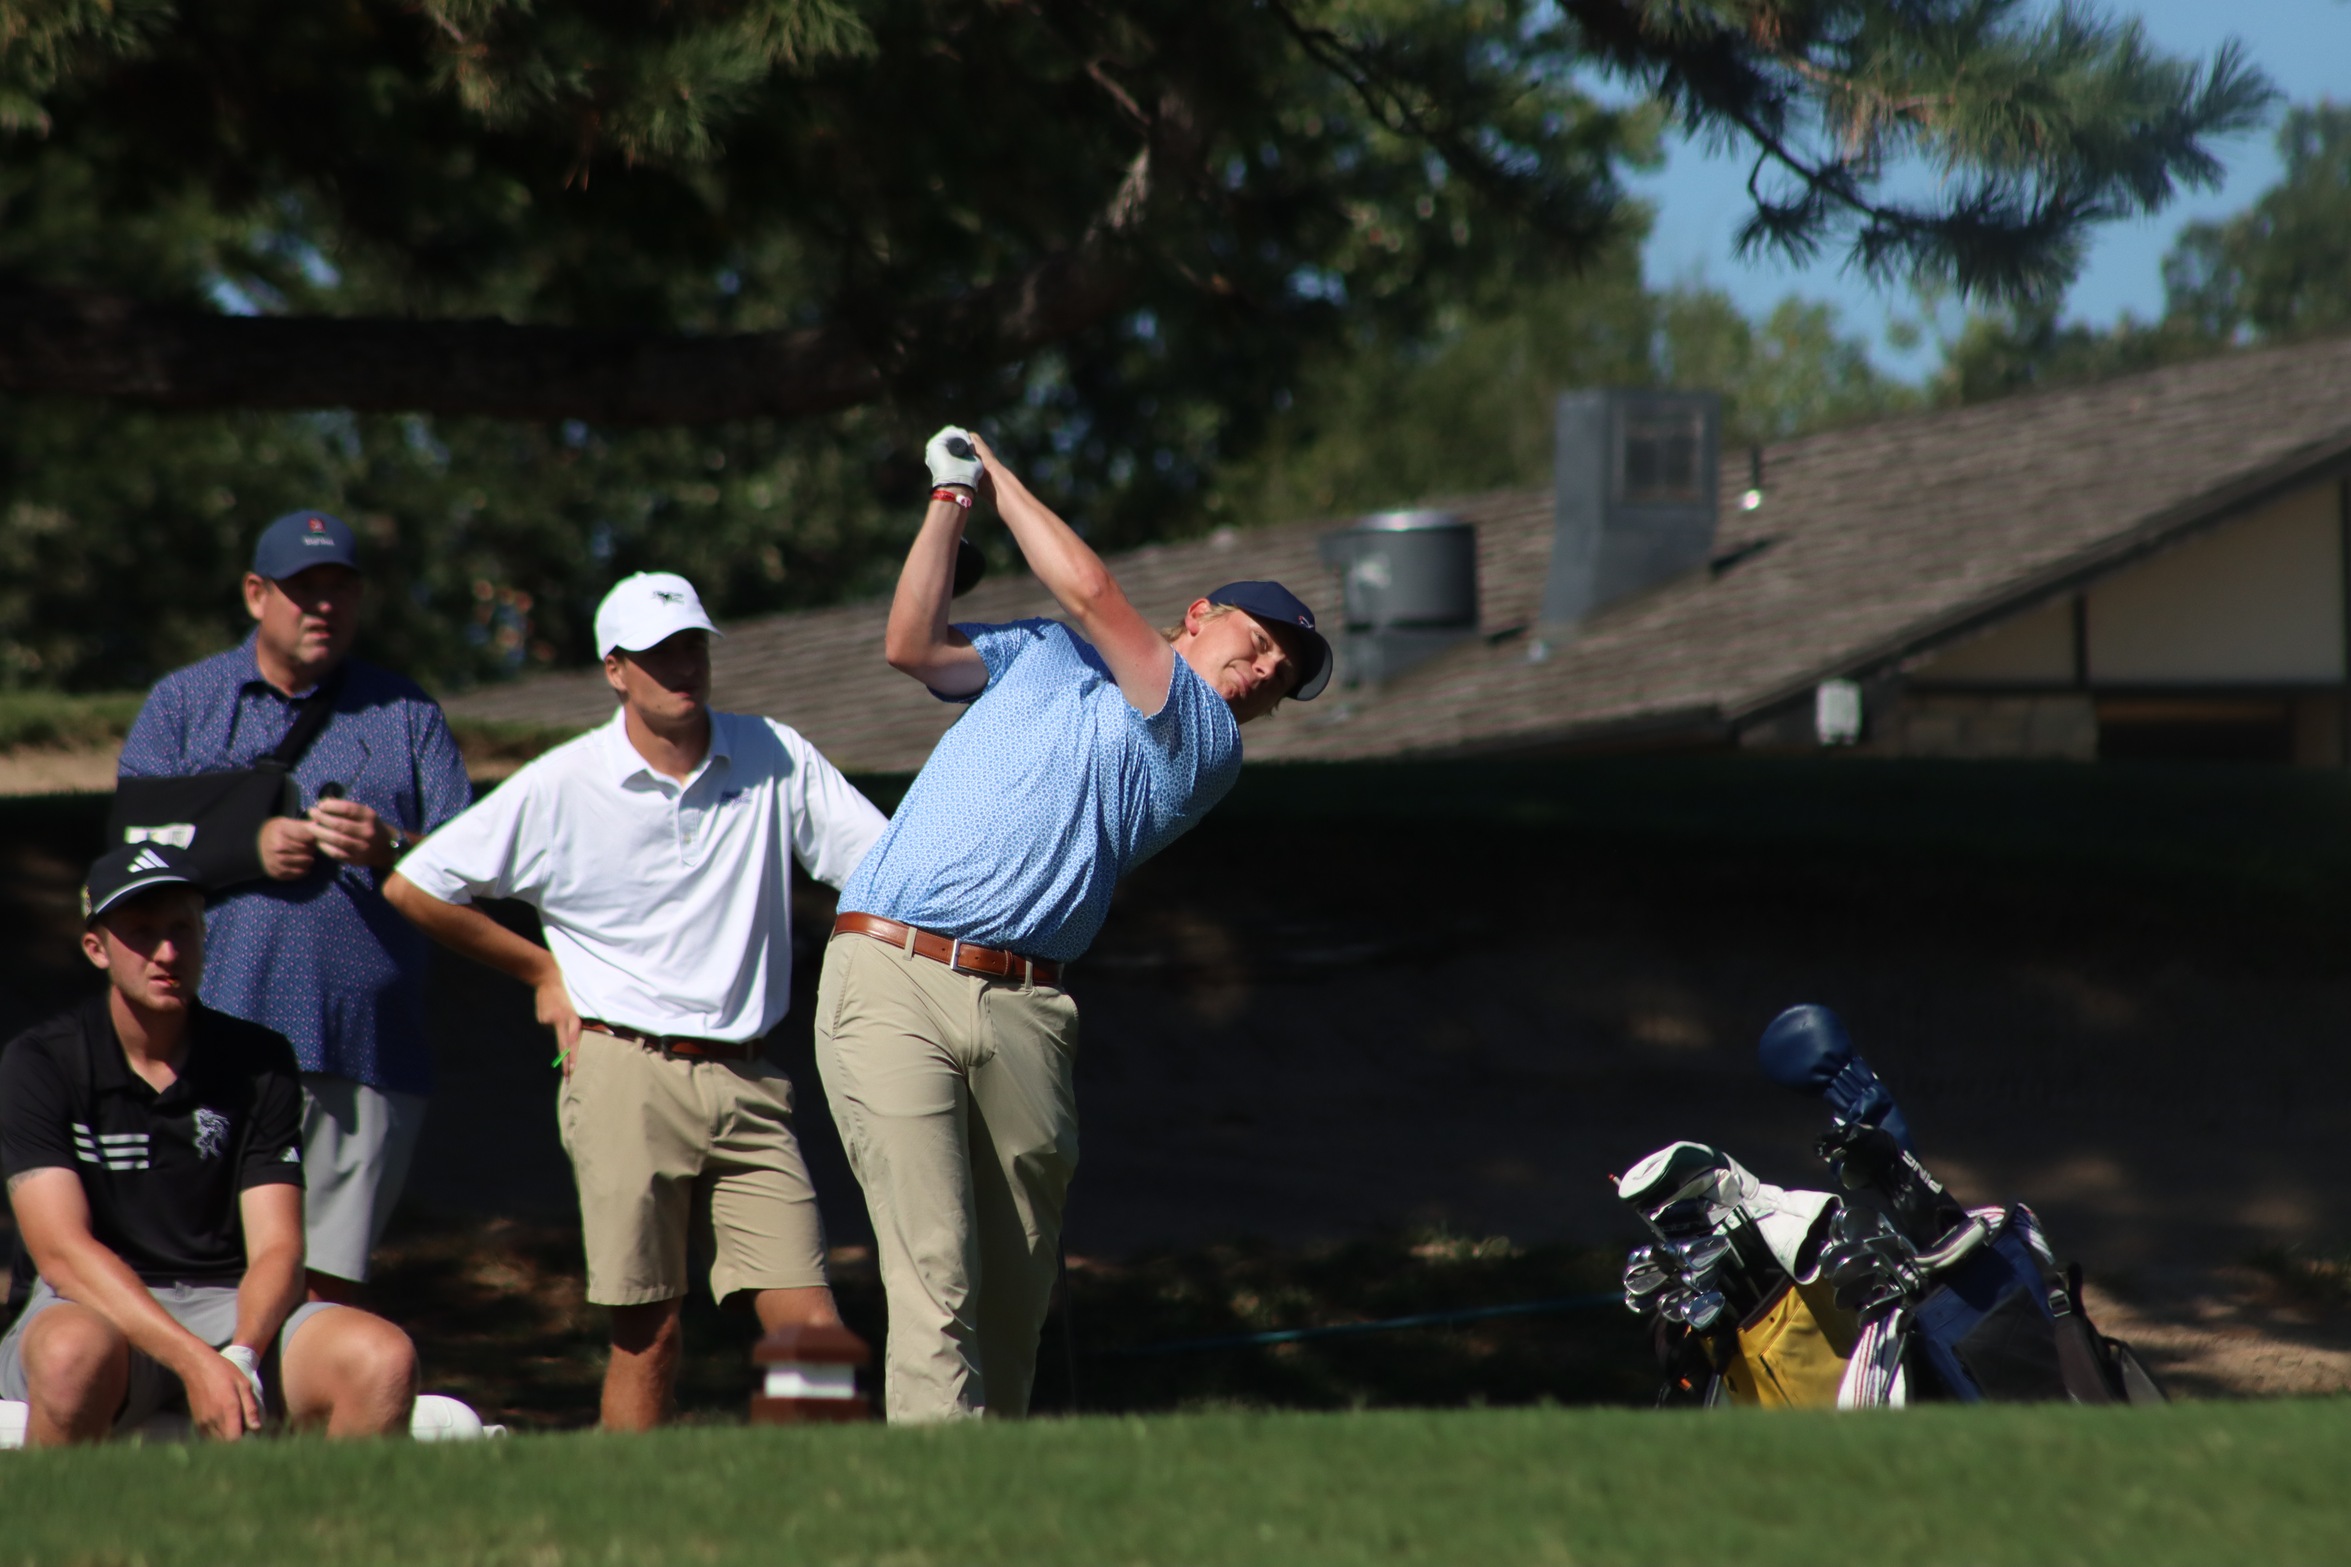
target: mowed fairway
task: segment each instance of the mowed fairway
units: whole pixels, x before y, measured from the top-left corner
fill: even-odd
[[[1872,1415],[1653,1414],[1583,1409],[1035,1421],[1023,1427],[915,1431],[688,1429],[631,1441],[572,1435],[443,1448],[274,1441],[235,1450],[179,1447],[0,1456],[0,1561],[51,1563],[809,1563],[1788,1562],[2339,1562],[2351,1532],[2343,1475],[2351,1456],[2351,1400],[2125,1410],[1947,1408]]]

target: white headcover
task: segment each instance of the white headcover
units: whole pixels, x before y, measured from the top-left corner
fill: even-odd
[[[1836,1199],[1832,1193],[1778,1187],[1762,1182],[1730,1156],[1707,1145],[1678,1141],[1642,1159],[1618,1180],[1619,1193],[1651,1217],[1674,1201],[1695,1197],[1705,1200],[1709,1227],[1718,1234],[1740,1219],[1753,1224],[1778,1264],[1794,1278],[1802,1245],[1825,1208]],[[1678,1154],[1686,1175],[1669,1192],[1659,1184]]]

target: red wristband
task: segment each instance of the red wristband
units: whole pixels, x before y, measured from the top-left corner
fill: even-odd
[[[967,510],[973,506],[973,499],[970,493],[959,489],[940,485],[931,492],[931,499],[935,501],[949,501]]]

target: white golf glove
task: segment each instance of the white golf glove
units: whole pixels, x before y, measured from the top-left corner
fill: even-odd
[[[934,486],[954,485],[977,491],[984,467],[967,433],[963,428],[950,425],[942,428],[930,440],[924,452]]]
[[[257,1405],[266,1408],[262,1377],[258,1368],[258,1361],[255,1351],[246,1345],[232,1344],[219,1351],[220,1355],[234,1365],[244,1374],[251,1386]]]

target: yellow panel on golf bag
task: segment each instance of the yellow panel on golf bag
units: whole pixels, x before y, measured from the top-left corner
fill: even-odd
[[[1853,1314],[1835,1305],[1830,1287],[1823,1281],[1808,1285],[1785,1284],[1739,1326],[1736,1350],[1719,1372],[1731,1404],[1768,1407],[1835,1408],[1848,1359],[1858,1336]]]

